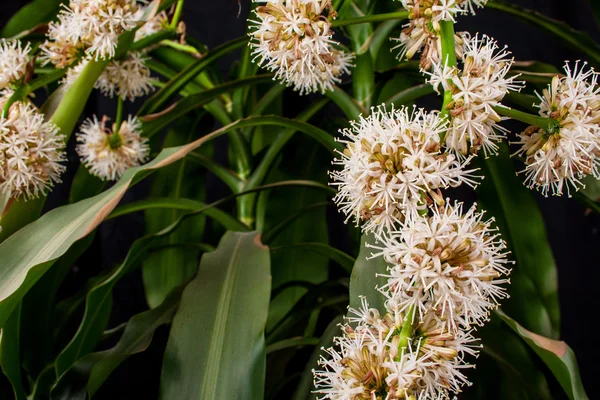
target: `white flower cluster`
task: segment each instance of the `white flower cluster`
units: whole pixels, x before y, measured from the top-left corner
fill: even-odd
[[[386,305],[386,314],[382,317],[377,309],[369,308],[367,301],[363,297],[361,310],[350,309],[349,324],[343,325],[344,335],[335,339],[335,346],[325,350],[328,357],[322,356],[320,360],[321,370],[314,370],[316,393],[320,395],[319,399],[341,400],[346,399],[385,399],[390,400],[411,399],[428,400],[449,399],[452,393],[460,392],[462,386],[469,383],[461,370],[473,367],[465,362],[465,356],[476,356],[478,352],[474,337],[466,331],[446,332],[439,329],[434,315],[430,314],[413,328],[410,336],[403,334],[403,327],[407,324],[413,324],[410,316],[401,312],[390,301]]]
[[[129,168],[143,164],[147,161],[149,154],[149,146],[146,138],[141,137],[141,122],[136,118],[130,116],[127,121],[123,121],[116,134],[114,123],[111,131],[106,125],[108,118],[103,118],[100,122],[94,115],[94,119],[87,119],[80,128],[81,132],[77,134],[78,145],[76,149],[81,159],[81,162],[89,168],[91,174],[96,176],[103,180],[117,180]]]
[[[400,43],[394,49],[400,49],[398,59],[411,59],[422,50],[421,63],[421,69],[428,70],[433,63],[440,63],[442,54],[440,35],[440,21],[451,21],[456,22],[455,17],[460,14],[475,13],[475,7],[483,7],[488,0],[401,0],[404,7],[409,13],[409,22],[404,25],[400,37],[392,39]],[[455,49],[457,56],[461,58],[464,51],[464,43],[469,34],[462,32],[455,34]]]
[[[115,60],[108,64],[95,84],[95,88],[100,90],[104,95],[112,98],[116,95],[125,100],[133,101],[137,98],[151,93],[155,90],[151,82],[151,73],[145,63],[146,58],[140,53],[133,52],[128,54],[127,59],[119,61]],[[68,86],[73,84],[90,61],[89,59],[85,59],[74,67],[69,69],[63,82]]]
[[[403,108],[388,112],[384,106],[373,110],[370,116],[351,122],[351,128],[342,131],[346,148],[333,163],[344,167],[339,171],[334,171],[330,174],[338,191],[335,201],[348,218],[354,217],[358,225],[363,222],[364,231],[374,231],[381,236],[399,223],[404,222],[407,217],[417,216],[433,203],[443,203],[444,199],[439,190],[459,186],[462,182],[475,187],[476,182],[472,174],[475,170],[467,170],[466,166],[470,160],[458,161],[455,155],[442,151],[440,144],[440,134],[446,129],[446,125],[441,121],[437,112],[427,113],[421,110]]]
[[[140,53],[129,53],[128,58],[122,61],[112,61],[105,69],[96,84],[96,88],[100,89],[103,94],[111,98],[116,95],[124,99],[128,99],[129,101],[133,101],[137,98],[148,94],[154,91],[154,88],[150,82],[150,71],[145,64],[146,58]]]
[[[477,153],[482,148],[486,155],[497,153],[498,147],[497,143],[505,137],[506,130],[497,123],[504,120],[494,109],[510,91],[520,91],[522,84],[516,81],[514,76],[509,77],[508,73],[514,61],[507,49],[500,49],[494,40],[484,35],[480,38],[476,36],[466,41],[463,55],[462,68],[450,68],[444,63],[440,62],[434,63],[432,73],[427,73],[430,77],[429,81],[438,92],[440,86],[447,92],[452,92],[452,101],[446,108],[450,115],[450,124],[445,137],[445,146],[460,155],[464,156]]]
[[[570,188],[577,190],[582,186],[581,179],[591,174],[600,180],[600,88],[598,84],[598,73],[591,69],[587,69],[586,64],[577,62],[573,67],[567,63],[564,68],[566,75],[561,77],[555,76],[550,84],[539,97],[540,101],[539,107],[541,116],[552,119],[555,123],[555,130],[550,132],[535,126],[530,127],[519,135],[521,147],[517,154],[525,157],[526,165],[526,184],[530,187],[539,189],[545,196],[550,192],[556,195],[562,195],[564,189],[570,196]]]
[[[250,44],[253,49],[254,61],[274,72],[276,78],[304,94],[319,91],[323,93],[332,89],[335,83],[339,83],[343,74],[349,72],[353,56],[335,47],[338,43],[333,40],[330,19],[335,18],[336,14],[331,5],[331,0],[273,0],[259,6],[254,10],[258,21],[250,21],[255,24],[251,35],[254,39]]]
[[[378,242],[369,246],[378,250],[372,257],[382,257],[388,266],[387,281],[379,290],[386,299],[386,315],[382,318],[366,305],[349,320],[358,326],[344,325],[344,336],[336,339],[336,348],[327,350],[328,357],[321,360],[322,370],[314,372],[316,388],[322,399],[448,399],[469,382],[461,371],[468,366],[464,359],[465,354],[476,355],[470,329],[484,324],[501,299],[508,297],[504,285],[509,283],[508,251],[491,219],[487,220],[474,206],[465,212],[461,203],[452,203],[443,197],[442,190],[465,183],[473,187],[478,182],[467,166],[480,148],[487,154],[495,153],[504,132],[497,124],[502,119],[495,109],[510,90],[519,90],[521,85],[507,74],[513,62],[506,50],[500,50],[492,38],[463,35],[461,67],[450,68],[438,61],[434,62],[429,81],[437,91],[441,87],[451,96],[443,113],[403,108],[389,112],[383,107],[373,109],[370,116],[362,117],[343,132],[346,147],[341,158],[334,161],[342,170],[332,172],[333,185],[339,186],[336,202],[347,217],[363,223],[363,231],[373,231]],[[414,4],[433,7],[464,6],[466,11],[475,3],[433,2],[422,1]]]
[[[0,191],[14,198],[30,199],[46,195],[54,184],[60,182],[60,176],[65,168],[60,162],[66,161],[64,137],[59,133],[59,129],[51,123],[45,121],[44,116],[31,103],[18,101],[11,105],[7,118],[0,118]],[[2,110],[12,92],[3,92],[0,106]]]
[[[492,227],[493,220],[483,220],[483,213],[477,213],[475,207],[463,214],[462,204],[450,205],[440,208],[432,208],[432,216],[412,219],[400,229],[391,233],[380,248],[381,254],[389,266],[388,282],[383,288],[385,294],[404,311],[411,309],[416,310],[418,318],[422,318],[432,312],[440,318],[443,329],[455,331],[461,327],[468,329],[473,325],[482,325],[488,318],[489,312],[498,305],[498,300],[506,297],[505,289],[499,285],[509,282],[505,277],[509,274],[506,247],[496,229]]]
[[[63,8],[58,17],[58,21],[51,23],[49,28],[48,39],[42,46],[44,54],[43,58],[46,63],[50,62],[60,68],[68,67],[87,55],[95,60],[114,58],[119,36],[126,31],[131,30],[137,26],[139,17],[138,13],[139,7],[137,0],[71,0],[68,7]]]
[[[20,80],[24,78],[27,72],[27,68],[30,62],[30,56],[31,48],[30,44],[23,46],[19,40],[0,40],[0,90],[3,90]]]

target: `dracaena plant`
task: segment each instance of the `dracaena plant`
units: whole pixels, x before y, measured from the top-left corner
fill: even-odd
[[[120,390],[108,377],[127,359],[153,345],[161,349],[160,383],[153,392],[139,388],[142,397],[169,399],[246,399],[417,400],[459,398],[586,398],[573,352],[559,337],[556,269],[533,193],[572,197],[597,213],[600,208],[587,191],[600,177],[600,90],[593,66],[600,62],[600,47],[584,34],[537,13],[494,0],[276,0],[252,2],[245,36],[209,50],[186,32],[184,0],[37,0],[17,13],[4,28],[0,49],[0,226],[0,355],[2,399],[101,399]],[[483,32],[459,31],[461,21],[475,16],[485,6],[533,23],[581,52],[582,61],[566,62],[562,68],[515,59],[508,48]],[[96,233],[107,220],[122,218],[143,211],[145,234],[135,238],[126,255],[112,268],[67,291],[71,270],[85,268],[81,260],[103,258]],[[117,323],[110,317],[124,295],[112,296],[118,282],[132,276],[143,281],[147,310]],[[80,117],[93,90],[113,101],[110,114]],[[216,63],[236,50],[240,59],[224,81]],[[120,202],[129,188],[143,179],[148,182],[132,201]],[[334,235],[344,238],[344,251],[329,244],[332,220],[339,218]],[[47,195],[58,185],[68,194],[46,204]],[[457,199],[457,187],[479,200],[469,205]],[[213,139],[228,137],[225,157],[213,145]],[[166,325],[169,339],[155,344],[154,332]],[[215,190],[206,177],[219,179],[228,190]]]

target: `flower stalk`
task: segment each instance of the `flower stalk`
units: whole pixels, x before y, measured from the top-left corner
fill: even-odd
[[[440,34],[442,50],[442,63],[451,68],[457,66],[457,62],[455,46],[455,38],[454,23],[451,21],[440,21]],[[450,112],[448,107],[453,99],[453,94],[451,90],[444,90],[443,103],[441,110],[440,119],[443,120],[448,119]],[[443,143],[446,131],[443,131],[440,136],[440,141]]]
[[[170,26],[173,30],[177,29],[183,10],[184,2],[184,0],[179,0],[176,6],[176,7]]]
[[[514,119],[532,126],[535,126],[541,128],[550,134],[557,133],[560,128],[560,124],[555,120],[551,118],[543,117],[512,109],[507,107],[501,106],[497,106],[493,109],[499,114]]]

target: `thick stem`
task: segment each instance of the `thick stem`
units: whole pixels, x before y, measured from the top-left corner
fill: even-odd
[[[556,133],[560,127],[559,123],[553,119],[539,116],[516,110],[502,106],[497,106],[493,109],[499,114],[514,119],[527,124],[539,127],[543,129],[547,132],[551,134]]]
[[[333,28],[365,23],[378,22],[392,20],[400,20],[409,18],[409,11],[401,11],[400,12],[396,12],[372,15],[361,17],[347,19],[335,20],[332,21],[331,26]]]

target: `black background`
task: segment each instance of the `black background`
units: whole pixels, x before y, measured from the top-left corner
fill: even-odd
[[[537,196],[543,212],[549,237],[559,270],[559,292],[562,314],[562,338],[575,350],[588,396],[593,398],[600,388],[600,382],[594,373],[598,370],[599,347],[596,341],[599,324],[596,320],[600,306],[598,298],[600,275],[598,264],[600,241],[598,234],[600,219],[597,215],[588,215],[583,207],[575,201],[565,198],[544,198]],[[564,60],[575,60],[582,57],[562,43],[535,28],[491,10],[480,10],[476,18],[460,18],[459,29],[488,34],[509,47],[518,60],[538,60],[560,66]],[[226,41],[243,35],[249,0],[243,0],[240,17],[237,0],[187,0],[183,17],[190,34],[211,48]],[[115,372],[96,398],[117,399],[155,399],[159,383],[161,354],[168,332],[163,328],[157,335],[150,350],[127,361]],[[124,222],[104,225],[94,246],[96,253],[103,256],[82,260],[71,274],[69,285],[74,289],[91,275],[96,274],[124,257],[130,243],[143,233],[143,217],[139,216]],[[585,31],[600,42],[600,28],[596,23],[586,0],[513,0],[513,2],[566,22],[577,29]],[[133,314],[145,310],[144,297],[140,276],[132,275],[119,284],[115,292],[115,321],[121,322]],[[86,114],[111,113],[112,105],[100,96],[94,96],[87,107]],[[22,0],[2,0],[2,11],[0,18],[1,25],[28,1]],[[50,203],[58,203],[66,194],[65,188],[69,180],[67,176],[65,185],[52,192]],[[218,193],[222,188],[209,187],[208,192]],[[563,398],[559,388],[555,398]],[[227,63],[222,67],[228,69]]]

